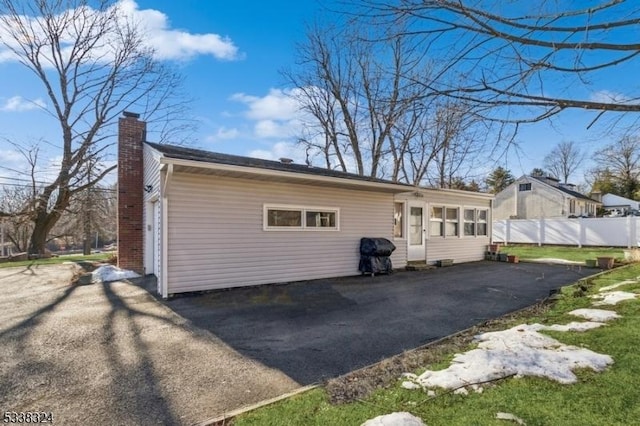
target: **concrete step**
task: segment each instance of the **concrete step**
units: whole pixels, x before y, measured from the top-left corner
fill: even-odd
[[[408,271],[421,271],[426,270],[433,269],[437,268],[433,265],[430,265],[423,261],[422,262],[418,261],[409,261],[406,266],[405,269]]]

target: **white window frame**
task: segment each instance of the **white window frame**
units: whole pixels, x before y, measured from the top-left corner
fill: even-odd
[[[403,201],[394,201],[393,218],[393,235],[395,240],[407,240],[406,232],[407,234],[406,223],[406,203]],[[398,219],[396,216],[396,205],[400,205],[401,214],[400,221],[400,229],[401,235],[396,237],[395,232]]]
[[[461,210],[460,206],[449,206],[445,205],[444,216],[444,238],[460,238],[462,235],[460,226],[461,222],[460,212]],[[457,223],[457,230],[456,234],[452,235],[447,235],[447,223]],[[447,218],[447,210],[456,210],[457,212],[455,221]]]
[[[460,215],[462,206],[456,205],[436,204],[432,204],[428,206],[429,218],[429,233],[428,231],[429,238],[461,238],[461,223],[463,223]],[[431,233],[431,227],[432,223],[441,223],[442,235],[435,235]],[[457,223],[457,235],[447,235],[447,223]],[[442,208],[442,219],[435,218],[431,218],[432,208]],[[446,216],[447,210],[457,210],[457,221],[448,220]]]
[[[518,192],[525,192],[532,191],[532,186],[531,182],[526,182],[522,183],[519,183],[518,190]]]
[[[445,206],[441,205],[429,205],[428,210],[429,218],[428,216],[429,226],[429,232],[427,233],[429,238],[444,238],[446,233],[445,228],[444,222],[445,224],[445,219],[446,211]],[[442,218],[432,218],[432,208],[438,208],[442,209]],[[431,227],[432,223],[440,223],[441,234],[437,235],[438,234],[432,234],[432,229]]]
[[[490,209],[485,207],[486,208],[476,208],[476,225],[475,229],[476,237],[487,238],[489,237],[490,229],[489,230],[490,218]],[[479,224],[481,223],[485,224],[485,228],[486,232],[485,234],[481,235],[478,234],[478,224]],[[486,212],[486,217],[484,221],[480,220],[479,212],[482,211]]]
[[[478,212],[479,210],[473,207],[468,207],[466,206],[462,208],[463,215],[462,213],[462,237],[475,237],[477,234]],[[473,231],[471,234],[467,234],[466,229],[467,224],[473,224]],[[473,220],[467,220],[466,215],[466,211],[473,211]]]
[[[297,231],[326,232],[340,231],[340,208],[335,207],[315,206],[292,205],[270,204],[263,204],[263,231]],[[299,211],[301,214],[301,226],[268,226],[268,214],[270,210],[276,210]],[[335,227],[327,227],[307,226],[307,212],[318,212],[335,213]]]
[[[488,237],[489,227],[488,229],[489,217],[489,207],[465,206],[460,208],[463,212],[463,226],[462,233],[464,238],[484,238]],[[466,235],[464,232],[464,224],[472,222],[465,220],[464,215],[464,211],[473,209],[474,213],[474,235]],[[487,231],[487,234],[482,235],[478,233],[478,224],[484,224]],[[486,220],[480,220],[480,212],[482,211],[486,212]]]

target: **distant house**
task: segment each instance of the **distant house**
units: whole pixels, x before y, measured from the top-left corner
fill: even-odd
[[[640,211],[640,202],[613,194],[608,193],[601,196],[602,207],[608,214],[616,216],[625,216],[631,213]],[[591,194],[596,198],[595,194]]]
[[[602,203],[576,191],[574,185],[560,183],[558,179],[552,177],[532,176],[524,175],[495,196],[493,211],[494,220],[515,219],[528,219],[574,217],[591,217],[596,215],[597,209]]]
[[[397,248],[391,256],[394,268],[404,268],[409,262],[434,263],[442,259],[453,259],[454,263],[482,260],[491,236],[491,194],[452,190],[428,189],[284,161],[271,161],[174,146],[146,142],[146,125],[136,114],[126,113],[119,123],[118,154],[118,261],[120,267],[158,276],[158,292],[164,297],[176,293],[353,275],[359,274],[359,246],[361,237],[378,237],[390,239]]]

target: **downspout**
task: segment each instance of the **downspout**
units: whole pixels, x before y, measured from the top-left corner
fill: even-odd
[[[494,244],[493,239],[493,209],[494,199],[490,199],[490,206],[489,213],[490,217],[488,218],[489,234],[490,240],[490,244]],[[506,241],[506,236],[505,239]]]
[[[161,225],[161,257],[162,261],[161,274],[161,295],[163,299],[168,299],[168,191],[170,184],[170,179],[173,174],[173,164],[168,164],[168,167],[165,173],[164,179],[162,180],[161,193],[162,200]]]

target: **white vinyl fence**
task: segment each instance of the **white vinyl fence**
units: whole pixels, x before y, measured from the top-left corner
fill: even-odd
[[[636,247],[640,246],[640,217],[629,216],[616,218],[587,218],[567,219],[563,218],[553,219],[513,219],[493,221],[492,236],[494,242],[513,243],[526,243],[542,245],[548,244],[586,246]]]

